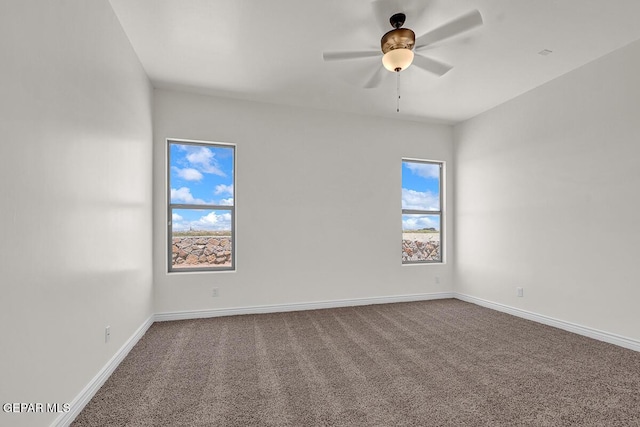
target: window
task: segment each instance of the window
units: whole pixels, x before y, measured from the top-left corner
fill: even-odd
[[[402,159],[402,264],[429,263],[442,263],[443,240],[442,235],[442,224],[443,220],[442,209],[442,189],[443,163],[423,160]]]
[[[170,272],[183,271],[214,271],[235,269],[235,227],[234,178],[235,146],[230,144],[211,143],[176,140],[168,140],[168,243],[168,267]]]

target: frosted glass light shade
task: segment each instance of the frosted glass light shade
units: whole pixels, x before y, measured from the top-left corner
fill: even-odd
[[[386,69],[393,72],[397,71],[401,71],[405,69],[410,66],[414,58],[414,54],[412,50],[405,48],[391,50],[384,54],[382,58],[382,63]]]

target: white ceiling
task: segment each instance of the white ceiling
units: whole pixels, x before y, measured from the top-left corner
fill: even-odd
[[[405,26],[413,29],[418,36],[473,9],[478,9],[483,17],[484,25],[433,47],[422,54],[453,65],[453,69],[440,78],[412,66],[401,73],[401,113],[396,113],[396,78],[391,72],[377,89],[363,89],[362,84],[379,67],[379,57],[336,62],[323,62],[322,51],[379,49],[384,23],[377,23],[370,0],[109,0],[154,86],[264,102],[408,119],[455,123],[472,117],[640,38],[640,0],[384,0],[387,4],[399,3],[408,16]],[[544,48],[553,51],[549,56],[538,55]]]

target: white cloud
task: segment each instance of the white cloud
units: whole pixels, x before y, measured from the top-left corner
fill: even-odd
[[[197,219],[191,221],[182,219],[179,221],[174,220],[172,224],[172,229],[175,231],[183,231],[192,230],[205,231],[203,230],[212,231],[231,230],[231,213],[225,213],[219,214],[211,211]]]
[[[196,221],[198,223],[204,226],[213,226],[219,223],[219,215],[218,215],[214,212],[210,212],[210,213],[202,217]]]
[[[426,228],[432,228],[439,229],[438,222],[431,217],[427,216],[409,216],[404,218],[403,219],[402,224],[403,230],[418,230]]]
[[[228,213],[218,214],[215,212],[211,212],[204,216],[203,216],[197,220],[192,222],[193,229],[210,230],[231,230],[231,215]]]
[[[436,164],[426,163],[408,162],[404,163],[411,172],[415,175],[425,178],[440,178],[440,167]]]
[[[234,199],[232,198],[229,198],[225,199],[221,199],[219,204],[225,206],[233,206],[234,202]]]
[[[204,204],[205,202],[200,199],[194,198],[190,191],[189,187],[182,187],[178,189],[171,189],[171,202],[175,203],[196,204]]]
[[[429,210],[439,210],[439,198],[437,195],[430,192],[423,192],[402,188],[402,209]]]
[[[178,214],[174,213],[172,215],[172,222],[178,222],[183,220],[183,217]]]
[[[185,168],[181,169],[177,167],[172,168],[179,177],[185,180],[190,181],[198,181],[202,180],[203,176],[198,170],[191,168]]]
[[[219,168],[217,160],[215,159],[215,155],[209,148],[192,146],[194,147],[185,147],[188,152],[185,157],[191,165],[199,170],[199,171],[224,177],[227,175]]]
[[[233,185],[227,185],[221,184],[216,186],[215,190],[215,194],[217,195],[222,194],[228,194],[232,196],[233,196],[234,192],[234,190]]]

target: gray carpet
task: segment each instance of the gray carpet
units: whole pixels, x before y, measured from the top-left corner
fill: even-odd
[[[434,301],[155,323],[76,419],[74,426],[640,426],[640,353],[618,347],[456,300]]]

